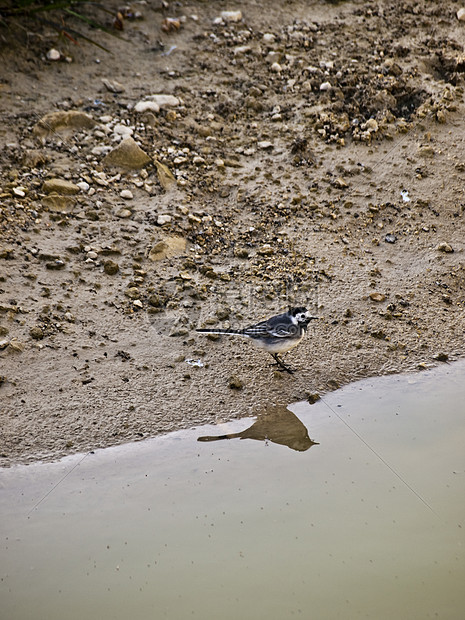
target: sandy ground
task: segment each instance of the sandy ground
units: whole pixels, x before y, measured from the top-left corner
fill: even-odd
[[[176,429],[260,413],[266,406],[310,398],[362,377],[427,368],[465,355],[465,229],[464,22],[457,19],[458,1],[435,2],[206,1],[133,3],[120,39],[92,32],[111,54],[85,43],[78,46],[45,30],[1,30],[0,225],[0,464],[28,463],[152,436]],[[286,359],[297,371],[292,377],[269,366],[271,358],[247,342],[224,336],[215,340],[195,332],[198,326],[239,327],[284,310],[290,304],[305,305],[319,316],[303,342]],[[108,155],[130,136],[144,151],[133,169]],[[167,95],[158,111],[150,95]],[[60,52],[59,61],[46,58],[51,48]]]

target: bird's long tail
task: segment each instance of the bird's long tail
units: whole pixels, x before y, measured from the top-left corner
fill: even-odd
[[[213,334],[217,334],[234,335],[247,336],[247,334],[243,332],[245,331],[243,330],[225,329],[196,329],[197,332],[202,333]]]

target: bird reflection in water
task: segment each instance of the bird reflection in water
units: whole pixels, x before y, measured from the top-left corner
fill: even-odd
[[[205,442],[236,438],[245,439],[253,439],[261,441],[269,441],[280,445],[284,445],[296,451],[305,451],[314,445],[319,444],[310,439],[307,429],[298,417],[285,406],[281,405],[268,405],[265,411],[259,414],[253,424],[248,428],[240,432],[213,436],[204,436],[198,437],[198,441]]]

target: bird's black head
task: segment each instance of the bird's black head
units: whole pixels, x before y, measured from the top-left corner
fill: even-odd
[[[291,316],[295,317],[295,318],[300,326],[305,327],[309,324],[311,320],[317,319],[318,317],[311,315],[308,310],[304,307],[290,307],[288,312]]]

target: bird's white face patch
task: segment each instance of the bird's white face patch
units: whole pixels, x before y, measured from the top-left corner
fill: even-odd
[[[311,316],[309,312],[307,310],[306,312],[302,312],[297,314],[295,318],[296,318],[298,323],[305,323],[309,320]]]

